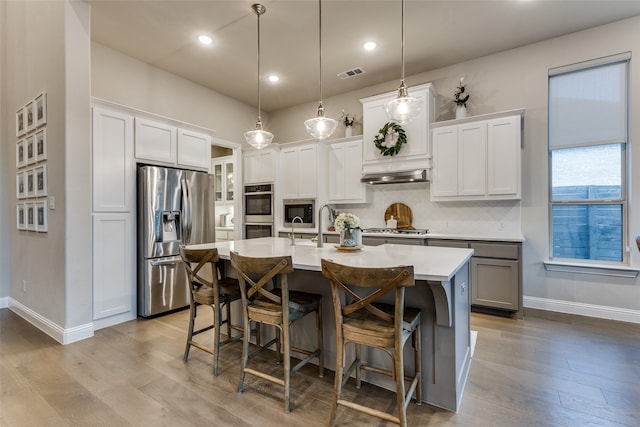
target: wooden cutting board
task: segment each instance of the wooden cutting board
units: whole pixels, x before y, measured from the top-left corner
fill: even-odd
[[[410,208],[406,205],[402,203],[394,203],[387,208],[385,212],[385,222],[393,216],[397,221],[397,228],[410,229],[415,229],[412,225],[412,212]]]

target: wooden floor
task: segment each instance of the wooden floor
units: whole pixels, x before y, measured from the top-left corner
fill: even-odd
[[[93,338],[65,346],[60,345],[7,309],[0,311],[0,427],[64,426],[324,426],[329,415],[333,372],[328,370],[323,380],[318,378],[316,366],[305,366],[292,380],[292,413],[284,414],[281,388],[248,376],[243,394],[236,393],[241,346],[234,344],[224,349],[221,358],[221,376],[212,377],[210,355],[193,348],[188,364],[181,362],[188,316],[186,311],[150,320],[138,320],[97,331]],[[478,332],[477,344],[460,412],[452,413],[426,405],[410,404],[408,411],[410,426],[640,426],[640,325],[532,311],[526,311],[525,321],[472,313],[472,328]],[[358,394],[358,401],[385,409],[394,408],[393,393],[365,384]],[[338,413],[338,424],[346,426],[383,426],[388,424],[341,408]],[[256,362],[277,370],[273,353]],[[350,396],[356,392],[351,382],[345,389]]]

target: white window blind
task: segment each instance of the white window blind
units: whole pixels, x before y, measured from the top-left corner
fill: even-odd
[[[600,65],[582,70],[559,74],[550,73],[549,82],[549,143],[550,149],[571,147],[596,144],[623,143],[627,141],[627,59],[613,64]]]

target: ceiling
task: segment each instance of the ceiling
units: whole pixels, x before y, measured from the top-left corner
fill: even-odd
[[[257,105],[257,19],[250,6],[256,0],[85,0],[92,5],[92,40],[250,105]],[[407,0],[405,8],[405,74],[409,76],[640,14],[640,0]],[[401,68],[401,0],[325,0],[322,4],[323,98],[400,78]],[[268,112],[319,99],[318,1],[313,0],[261,0],[267,10],[261,18],[261,73],[262,109]],[[343,80],[336,74],[357,67],[364,68],[365,74]],[[201,33],[212,35],[214,42],[208,46],[201,46],[195,38]],[[379,46],[371,53],[361,47],[367,40],[374,40]],[[263,77],[270,73],[278,74],[282,80],[274,84]]]

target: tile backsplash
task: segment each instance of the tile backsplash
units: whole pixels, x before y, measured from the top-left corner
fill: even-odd
[[[499,201],[432,202],[430,200],[430,183],[406,183],[404,184],[395,184],[377,185],[372,187],[372,203],[364,205],[359,204],[347,205],[336,205],[336,211],[341,212],[351,212],[360,217],[362,228],[385,227],[384,217],[387,207],[394,203],[403,203],[411,208],[413,218],[412,225],[416,228],[426,228],[435,233],[444,233],[485,234],[489,233],[502,234],[521,234],[521,204],[519,200]]]

